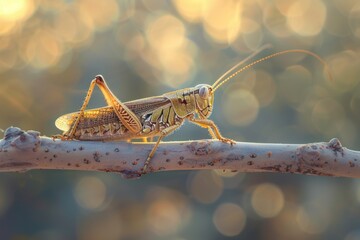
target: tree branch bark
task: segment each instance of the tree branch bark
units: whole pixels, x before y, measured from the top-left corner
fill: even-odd
[[[225,169],[242,172],[271,172],[304,174],[326,176],[351,177],[356,178],[360,177],[360,152],[347,149],[342,146],[338,139],[334,138],[328,142],[324,142],[304,144],[272,144],[239,142],[232,146],[215,140],[204,140],[180,142],[165,142],[161,143],[146,172],[152,172],[176,170]],[[35,131],[24,131],[15,127],[10,127],[4,132],[4,137],[0,142],[0,172],[21,172],[33,169],[47,169],[80,170],[114,172],[119,173],[127,178],[133,178],[140,177],[144,163],[154,143],[99,142],[93,141],[63,141],[46,137]]]

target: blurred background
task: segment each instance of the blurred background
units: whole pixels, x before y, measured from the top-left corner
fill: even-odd
[[[36,130],[47,136],[60,133],[53,124],[57,116],[80,109],[90,82],[96,74],[102,74],[115,94],[123,101],[158,95],[170,91],[203,83],[211,84],[229,68],[266,43],[273,44],[273,49],[265,51],[259,57],[278,51],[297,48],[310,50],[323,57],[330,67],[335,80],[328,79],[321,64],[312,57],[293,53],[275,58],[244,72],[217,91],[212,119],[217,123],[224,136],[240,141],[258,142],[303,143],[329,140],[335,136],[348,148],[360,150],[360,2],[356,0],[273,0],[240,1],[202,0],[106,0],[102,1],[92,0],[0,0],[0,128],[5,129],[10,126]],[[0,173],[0,239],[22,240],[27,239],[172,239],[176,240],[199,239],[360,239],[360,181],[352,179],[279,174],[248,174],[211,171],[166,172],[147,175],[138,180],[124,180],[118,174],[74,171],[32,171],[25,173]],[[183,140],[208,138],[207,131],[191,124],[186,124],[165,140]],[[96,89],[89,107],[105,106],[102,94]]]

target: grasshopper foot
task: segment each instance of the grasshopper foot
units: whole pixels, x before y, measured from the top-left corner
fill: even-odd
[[[63,141],[63,140],[67,140],[63,137],[65,136],[61,134],[55,134],[57,135],[53,135],[50,137],[54,140],[53,141],[56,139],[59,139]]]
[[[142,170],[142,174],[146,174],[147,170],[148,167],[151,159],[151,155],[150,157],[149,155],[145,162],[144,166]]]
[[[237,143],[234,141],[234,140],[226,138],[225,138],[218,139],[224,143],[227,143],[231,145],[231,146]]]
[[[63,140],[61,141],[71,140],[74,138],[70,138],[68,135],[62,134],[57,134],[52,136],[51,136],[53,140],[58,139]]]

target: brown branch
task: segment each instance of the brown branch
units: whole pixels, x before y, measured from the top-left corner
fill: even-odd
[[[304,144],[279,144],[245,143],[239,142],[232,146],[215,140],[206,140],[179,142],[163,142],[159,147],[147,170],[149,172],[176,170],[225,169],[242,172],[269,172],[294,173],[327,176],[360,177],[360,152],[349,150],[341,146],[339,140],[333,139],[328,142]],[[15,127],[10,127],[4,132],[4,137],[0,142],[0,172],[21,172],[33,169],[89,170],[121,173],[126,178],[140,177],[145,160],[153,147],[153,143],[100,142],[90,141],[63,141],[42,136],[37,131],[24,131]]]

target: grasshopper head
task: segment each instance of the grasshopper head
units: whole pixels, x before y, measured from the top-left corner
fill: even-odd
[[[200,117],[205,119],[206,118],[207,118],[211,115],[213,107],[214,98],[214,94],[213,90],[211,86],[206,84],[198,84],[200,85],[195,86],[195,92],[196,110]]]

